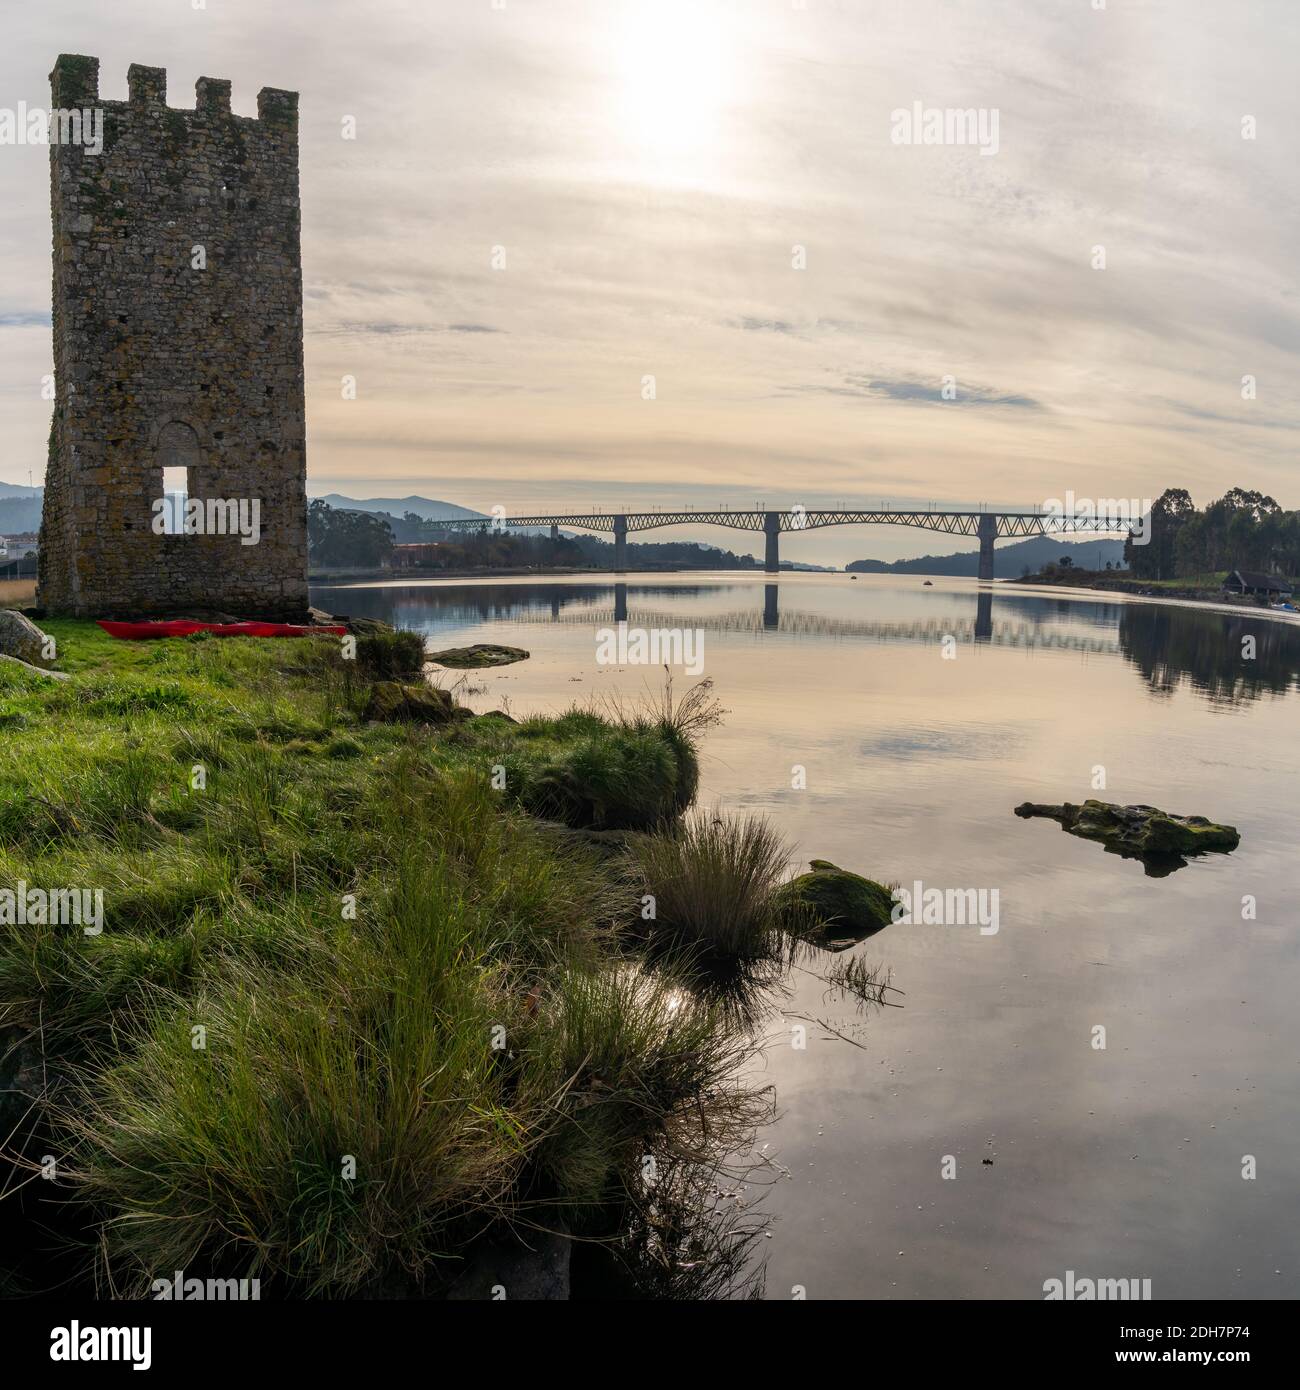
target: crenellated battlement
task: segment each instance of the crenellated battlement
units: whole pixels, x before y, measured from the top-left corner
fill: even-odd
[[[82,55],[63,54],[58,57],[50,74],[52,105],[55,109],[73,109],[96,105],[121,114],[164,111],[181,117],[226,118],[250,125],[269,124],[281,131],[296,131],[298,123],[298,92],[264,86],[257,94],[258,114],[256,118],[234,116],[231,109],[232,83],[228,80],[200,76],[196,83],[196,103],[193,109],[167,106],[167,73],[165,68],[132,63],[127,72],[128,96],[126,101],[102,100],[99,95],[99,58]]]

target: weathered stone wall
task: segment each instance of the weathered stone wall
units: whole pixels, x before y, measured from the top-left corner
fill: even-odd
[[[195,111],[167,107],[164,70],[131,65],[126,102],[98,100],[98,59],[63,54],[50,75],[55,109],[95,107],[104,112],[104,150],[97,156],[80,145],[51,143],[53,243],[53,320],[56,396],[43,514],[38,601],[51,611],[102,616],[208,608],[269,617],[301,616],[308,607],[297,93],[263,88],[256,119],[231,115],[229,82],[199,78]],[[260,540],[245,546],[238,535],[155,535],[153,503],[163,495],[163,466],[188,465],[190,497],[260,500]]]

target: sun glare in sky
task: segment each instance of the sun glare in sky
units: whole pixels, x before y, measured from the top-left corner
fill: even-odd
[[[610,68],[616,129],[639,178],[652,182],[691,183],[714,175],[725,152],[726,109],[736,96],[736,62],[734,45],[725,32],[718,13],[685,0],[661,0],[655,4],[622,9],[610,36]]]

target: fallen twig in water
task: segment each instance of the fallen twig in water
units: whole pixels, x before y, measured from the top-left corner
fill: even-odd
[[[868,1050],[863,1044],[841,1032],[826,1020],[807,1015],[791,1013],[786,1015],[789,1018],[794,1018],[823,1028],[836,1037],[864,1051]]]

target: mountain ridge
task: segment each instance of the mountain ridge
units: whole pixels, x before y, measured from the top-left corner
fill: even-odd
[[[1102,569],[1108,560],[1117,567],[1123,567],[1123,541],[1109,538],[1092,538],[1082,541],[1069,541],[1053,536],[1038,536],[1015,542],[1000,543],[994,547],[994,578],[1019,578],[1026,567],[1033,572],[1067,555],[1079,568]],[[867,559],[852,562],[844,567],[846,572],[867,573],[915,573],[939,576],[978,576],[979,551],[974,550],[944,555],[930,555],[890,562]]]

